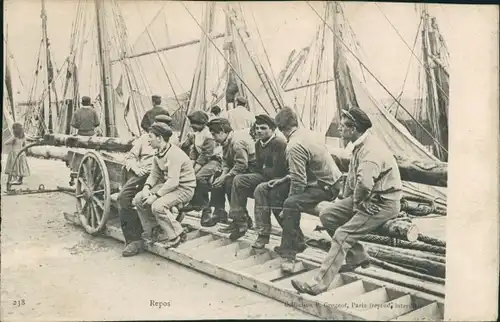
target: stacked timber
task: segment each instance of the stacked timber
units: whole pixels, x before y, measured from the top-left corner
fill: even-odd
[[[44,136],[43,140],[46,145],[59,146],[64,146],[72,148],[82,148],[109,151],[110,152],[128,152],[132,147],[133,140],[126,140],[118,138],[102,137],[94,137],[76,136],[61,134],[48,134]],[[400,157],[396,157],[402,180],[431,185],[446,187],[447,183],[447,163],[437,162],[412,161]],[[340,149],[330,149],[330,153],[342,172],[347,172],[350,157],[347,151]]]

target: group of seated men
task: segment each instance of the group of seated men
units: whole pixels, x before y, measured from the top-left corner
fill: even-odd
[[[369,263],[369,257],[359,242],[359,237],[371,232],[388,220],[397,216],[400,207],[401,183],[398,166],[392,154],[371,132],[371,121],[361,109],[355,107],[342,113],[340,131],[344,141],[353,143],[353,150],[345,185],[341,173],[323,141],[310,131],[299,127],[297,114],[290,108],[282,108],[273,119],[267,115],[256,115],[253,127],[255,140],[248,129],[234,130],[230,121],[222,117],[211,118],[201,110],[188,115],[193,132],[186,140],[178,145],[171,143],[172,130],[169,125],[170,117],[161,111],[147,114],[148,120],[141,125],[148,132],[137,140],[127,159],[126,166],[129,177],[118,198],[121,223],[126,242],[123,256],[132,256],[142,252],[144,239],[163,242],[168,247],[177,247],[185,238],[185,232],[178,219],[177,207],[201,212],[201,225],[208,228],[219,223],[229,223],[220,232],[227,233],[232,241],[241,238],[253,225],[259,234],[252,247],[262,250],[270,241],[272,212],[282,229],[281,244],[273,249],[283,260],[281,267],[284,272],[294,272],[296,254],[304,252],[306,245],[300,225],[301,212],[314,213],[314,209],[321,201],[329,202],[321,210],[319,216],[323,226],[332,238],[332,245],[318,274],[310,284],[292,280],[292,284],[299,292],[316,295],[325,291],[342,266],[353,269],[359,266],[366,267]],[[249,214],[247,208],[247,198],[254,198],[254,219]],[[229,204],[229,211],[225,210],[226,198]],[[219,145],[222,149],[221,153],[216,152]]]

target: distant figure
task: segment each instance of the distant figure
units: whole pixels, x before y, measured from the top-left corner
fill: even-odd
[[[77,129],[77,135],[84,136],[92,136],[96,134],[96,129],[100,124],[99,117],[93,106],[91,102],[91,98],[87,96],[83,96],[81,102],[81,108],[77,109],[73,116],[71,124],[73,128]]]
[[[212,107],[211,106],[209,120],[211,120],[215,118],[220,117],[221,112],[222,112],[221,108],[217,105],[216,105]]]
[[[247,108],[247,100],[243,97],[236,97],[236,106],[235,108],[224,113],[222,113],[221,117],[227,118],[229,121],[233,130],[237,131],[238,130],[247,129],[251,128],[254,121],[254,116]]]
[[[152,103],[153,107],[145,113],[145,114],[141,122],[141,128],[146,132],[148,132],[151,125],[155,122],[155,118],[156,116],[161,114],[165,115],[170,116],[170,115],[166,109],[160,105],[162,101],[160,96],[156,95],[152,95]]]
[[[24,146],[25,144],[25,139],[24,130],[21,124],[16,122],[12,126],[13,137],[9,138],[5,143],[6,146],[12,146],[8,156],[6,164],[5,173],[6,174],[17,177],[17,181],[11,181],[10,184],[22,184],[23,178],[29,176],[30,172],[26,156],[24,152],[18,157],[17,161],[15,161],[15,157]]]

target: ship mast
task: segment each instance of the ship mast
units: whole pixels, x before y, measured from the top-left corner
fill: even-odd
[[[109,52],[109,45],[107,42],[108,36],[106,30],[106,21],[104,15],[103,0],[95,0],[95,4],[97,28],[98,39],[99,57],[102,84],[101,85],[101,93],[103,93],[104,117],[105,121],[104,136],[111,137],[115,137],[117,134],[115,122],[114,103],[113,89],[112,85],[111,64]]]
[[[51,134],[53,131],[53,120],[51,104],[52,101],[51,96],[50,85],[52,81],[53,76],[50,59],[50,53],[47,29],[47,17],[45,5],[45,0],[41,0],[41,12],[43,39],[45,53],[46,65],[47,89],[48,99],[48,129]],[[42,115],[45,116],[45,101],[42,101]]]

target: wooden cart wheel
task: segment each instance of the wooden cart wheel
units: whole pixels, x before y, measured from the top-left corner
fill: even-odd
[[[77,199],[77,209],[82,225],[89,234],[94,235],[99,233],[104,229],[109,216],[111,204],[111,189],[109,176],[107,167],[102,157],[99,153],[91,151],[85,154],[80,163],[77,175],[76,190],[75,195]]]

